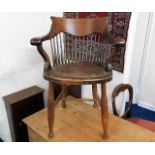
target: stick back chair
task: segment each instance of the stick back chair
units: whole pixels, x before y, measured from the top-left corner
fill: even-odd
[[[108,106],[106,92],[106,88],[105,83],[112,79],[112,70],[111,61],[115,54],[115,51],[106,52],[107,50],[103,48],[103,44],[107,42],[116,46],[123,46],[125,43],[124,39],[118,37],[113,39],[110,34],[110,26],[108,26],[108,18],[93,18],[89,19],[85,18],[74,19],[57,17],[51,17],[52,23],[51,28],[48,34],[42,37],[34,38],[31,39],[31,45],[35,45],[45,62],[44,69],[44,78],[49,81],[48,100],[48,115],[49,133],[49,137],[52,137],[53,135],[54,115],[55,107],[60,99],[62,100],[62,107],[65,108],[66,106],[67,86],[72,85],[92,84],[93,99],[80,99],[83,100],[94,101],[94,107],[99,103],[101,107],[101,115],[103,128],[104,132],[103,134],[103,138],[108,138]],[[62,91],[56,100],[54,100],[54,83],[59,83],[62,87]],[[44,51],[43,44],[46,40],[50,41],[51,49],[51,60],[49,55]],[[101,83],[101,99],[97,92],[97,83]]]

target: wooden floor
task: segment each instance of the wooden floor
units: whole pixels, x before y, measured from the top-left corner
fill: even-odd
[[[109,114],[109,135],[110,135],[109,139],[105,140],[101,138],[102,133],[102,129],[100,115],[100,110],[97,108],[95,108],[84,103],[75,101],[68,101],[67,104],[67,108],[65,109],[61,108],[60,103],[56,109],[55,116],[54,133],[54,137],[52,138],[48,138],[48,129],[47,114],[47,110],[46,108],[24,119],[23,121],[27,124],[29,133],[29,137],[30,141],[40,141],[57,142],[61,141],[68,142],[70,141],[87,142],[113,141],[115,142],[120,141],[124,142],[133,141],[139,142],[144,141],[155,141],[155,133],[153,133],[153,132],[136,125],[132,123],[114,116],[111,114]]]

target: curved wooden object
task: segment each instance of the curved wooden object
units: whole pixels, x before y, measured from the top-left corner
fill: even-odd
[[[129,94],[129,101],[128,106],[125,111],[123,115],[120,117],[124,118],[128,118],[131,117],[131,108],[133,97],[133,89],[131,85],[129,84],[119,84],[119,85],[115,87],[112,93],[112,99],[113,113],[114,115],[119,116],[119,115],[116,109],[116,105],[115,100],[117,96],[118,96],[120,92],[125,92],[123,91],[128,90]]]
[[[82,18],[75,19],[67,18],[55,17],[51,17],[53,24],[53,28],[51,32],[51,36],[55,36],[57,34],[61,32],[65,32],[76,36],[84,36],[95,32],[102,33],[107,33],[108,31],[107,22],[108,18],[107,17],[101,18],[92,18],[94,19]]]

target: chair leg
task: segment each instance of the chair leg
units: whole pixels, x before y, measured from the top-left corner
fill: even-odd
[[[65,99],[67,95],[67,85],[62,85],[63,95],[62,93],[62,107],[65,108],[66,108],[66,101],[64,100],[63,99]]]
[[[108,103],[106,93],[106,85],[105,84],[101,84],[101,116],[103,128],[103,133],[104,131],[103,136],[103,138],[106,139],[108,138]]]
[[[54,94],[54,87],[52,82],[49,82],[48,98],[48,119],[49,133],[48,135],[50,138],[53,137],[53,132],[54,118],[55,105]]]
[[[93,99],[96,99],[97,99],[97,84],[95,83],[96,84],[92,84],[92,89]],[[94,103],[94,107],[97,107],[97,101],[95,100]]]

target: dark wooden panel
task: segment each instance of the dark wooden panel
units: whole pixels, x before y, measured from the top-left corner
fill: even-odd
[[[36,86],[34,86],[29,88],[16,92],[3,97],[3,99],[4,99],[7,112],[12,139],[14,141],[28,141],[28,135],[26,126],[23,124],[21,120],[26,117],[44,108],[44,104],[43,95],[44,90],[43,89]]]

